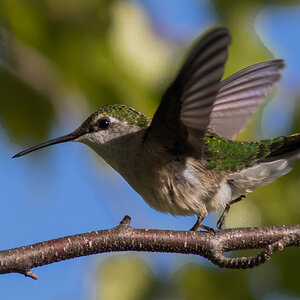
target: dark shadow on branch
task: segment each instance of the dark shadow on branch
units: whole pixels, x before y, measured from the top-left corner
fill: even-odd
[[[95,231],[87,233],[75,235],[8,250],[0,251],[0,274],[11,273],[20,273],[25,275],[34,279],[39,279],[31,270],[32,268],[77,257],[100,253],[122,251],[135,251],[166,252],[201,255],[220,267],[235,269],[240,269],[251,268],[259,265],[270,259],[275,251],[282,250],[288,246],[300,246],[300,225],[278,226],[268,227],[228,229],[216,231],[215,236],[205,232],[178,231],[166,230],[142,229],[135,229],[130,226],[130,217],[125,216],[120,225],[108,230]],[[255,256],[245,257],[229,258],[224,256],[223,253],[235,250],[256,249],[266,249]]]

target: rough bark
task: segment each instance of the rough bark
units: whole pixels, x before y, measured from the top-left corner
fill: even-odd
[[[220,267],[235,269],[240,269],[251,268],[259,265],[270,259],[275,252],[289,246],[300,246],[300,225],[279,226],[250,228],[243,228],[219,230],[213,235],[207,232],[178,231],[166,230],[144,229],[138,229],[130,227],[130,217],[125,216],[119,225],[111,229],[104,230],[69,236],[13,249],[0,251],[0,274],[11,273],[20,273],[25,275],[34,279],[38,279],[37,275],[32,272],[31,269],[40,266],[77,257],[106,252],[129,251],[166,252],[188,254],[194,254],[202,256]],[[244,250],[246,249],[265,249],[254,256],[230,258],[224,256],[223,253],[235,250]]]

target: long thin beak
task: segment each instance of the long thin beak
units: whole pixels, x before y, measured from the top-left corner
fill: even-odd
[[[71,133],[57,138],[55,138],[45,142],[29,148],[18,153],[11,158],[14,158],[19,157],[27,154],[31,152],[48,146],[65,142],[72,141],[77,138],[78,138],[78,135]]]

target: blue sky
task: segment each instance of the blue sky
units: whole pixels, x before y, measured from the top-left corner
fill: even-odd
[[[118,224],[126,213],[132,217],[132,225],[138,227],[181,229],[189,229],[195,221],[195,217],[173,217],[159,213],[151,209],[128,185],[122,178],[103,163],[86,146],[76,143],[68,143],[54,146],[17,159],[11,159],[11,156],[21,150],[19,146],[12,143],[0,127],[1,146],[0,151],[0,165],[2,170],[0,174],[1,192],[1,213],[0,225],[2,232],[0,242],[0,250],[59,237],[93,230],[110,228]],[[16,274],[2,275],[0,282],[0,299],[87,299],[92,293],[92,280],[98,261],[108,256],[107,254],[82,258],[34,269],[40,279],[35,281]],[[300,50],[300,41],[289,37],[298,34],[300,6],[284,8],[274,6],[264,10],[258,17],[255,25],[262,38],[268,37],[278,51],[278,55],[286,59],[288,67],[285,74],[284,87],[292,89],[300,79],[300,61],[298,57]],[[156,25],[164,23],[165,30],[162,35],[177,33],[178,40],[189,40],[201,33],[204,28],[218,23],[214,9],[208,2],[192,0],[187,6],[185,1],[173,0],[163,1],[155,0],[140,0],[141,5],[146,9]],[[154,271],[169,272],[172,268],[172,263],[176,260],[204,261],[200,258],[165,254],[144,254],[150,259]],[[275,105],[265,116],[266,130],[270,127],[271,115],[281,107]],[[51,137],[66,133],[60,128],[54,128]],[[213,226],[216,218],[212,215],[205,220],[207,224]],[[290,110],[282,118],[282,124],[287,124]]]

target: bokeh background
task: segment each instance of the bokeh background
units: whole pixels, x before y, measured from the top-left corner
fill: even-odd
[[[83,144],[67,143],[42,150],[12,161],[11,156],[24,148],[75,129],[89,114],[104,104],[115,103],[127,104],[150,116],[155,112],[163,92],[178,69],[192,41],[210,27],[220,25],[229,27],[233,37],[225,77],[251,64],[275,57],[285,59],[287,65],[282,79],[256,114],[254,119],[238,139],[251,139],[268,138],[300,131],[300,1],[286,0],[136,0],[129,1],[103,0],[0,0],[0,197],[1,201],[0,224],[1,232],[0,249],[6,249],[49,239],[93,230],[110,228],[118,224],[125,214],[132,216],[132,225],[136,227],[184,230],[190,228],[195,221],[193,217],[174,217],[156,212],[146,205],[124,180]],[[0,276],[0,299],[54,299],[83,300],[97,299],[114,300],[170,299],[174,300],[193,299],[300,299],[299,271],[300,267],[300,249],[290,248],[274,256],[270,262],[252,270],[221,270],[200,257],[184,255],[150,253],[108,254],[86,257],[34,269],[40,279],[36,281],[14,274]],[[226,227],[291,224],[300,223],[300,162],[290,174],[248,196],[246,200],[232,207],[226,223]],[[206,219],[206,225],[214,226],[219,214],[211,214]]]

